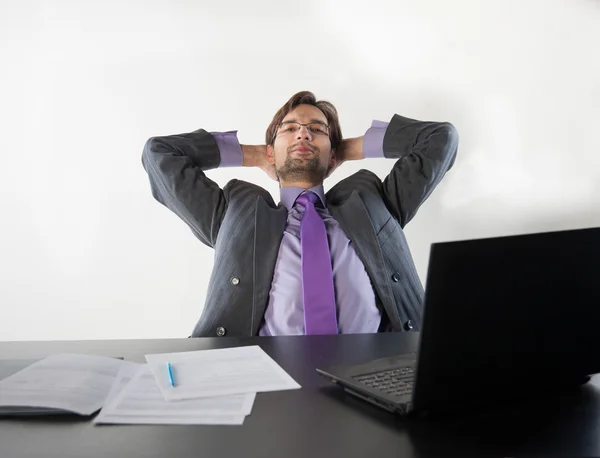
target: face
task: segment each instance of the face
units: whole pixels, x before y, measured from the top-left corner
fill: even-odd
[[[310,105],[299,105],[285,116],[282,122],[278,127],[276,136],[272,146],[267,146],[267,159],[270,164],[274,164],[280,183],[287,182],[301,182],[322,183],[326,176],[329,168],[335,166],[335,151],[331,149],[331,145],[326,117],[317,107]],[[311,124],[307,126],[300,126],[294,123]]]

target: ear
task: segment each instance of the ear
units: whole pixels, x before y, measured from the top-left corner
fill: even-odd
[[[332,149],[330,154],[329,165],[331,168],[335,168],[337,163],[336,150],[334,149]]]
[[[274,150],[272,146],[273,145],[267,145],[266,152],[266,159],[268,164],[272,166],[275,164],[275,159]]]

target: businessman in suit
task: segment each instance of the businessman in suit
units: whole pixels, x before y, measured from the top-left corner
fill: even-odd
[[[216,251],[204,310],[191,336],[252,336],[387,332],[419,330],[424,292],[403,232],[404,228],[453,164],[457,151],[458,135],[451,123],[423,122],[396,115],[387,123],[375,121],[362,137],[343,139],[336,109],[330,102],[316,100],[311,92],[304,91],[294,95],[276,114],[266,132],[266,145],[240,145],[235,132],[210,132],[200,129],[190,133],[150,138],[145,145],[141,161],[149,176],[153,196],[186,222],[198,239]],[[241,166],[258,166],[280,183],[280,203],[276,204],[269,192],[257,185],[233,179],[222,189],[204,174],[211,168]],[[378,157],[396,159],[393,169],[383,181],[365,168],[343,180],[325,193],[322,182],[343,162]]]

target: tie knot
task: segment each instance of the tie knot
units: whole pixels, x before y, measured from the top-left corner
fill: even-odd
[[[314,193],[310,191],[307,191],[299,196],[296,201],[296,203],[298,203],[304,207],[306,207],[308,202],[310,201],[313,205],[319,200],[319,197]]]

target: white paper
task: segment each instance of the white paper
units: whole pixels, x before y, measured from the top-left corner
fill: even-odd
[[[200,351],[145,355],[146,359],[164,397],[168,401],[216,396],[295,389],[302,388],[283,369],[258,346],[243,347]],[[167,361],[171,363],[175,384],[174,388],[170,386],[166,365]]]
[[[110,396],[102,410],[94,420],[95,424],[109,423],[148,424],[193,424],[197,425],[208,424],[242,424],[245,416],[250,414],[256,393],[176,401],[165,401],[147,364],[136,368],[133,377],[131,371],[121,371],[114,387],[115,396]],[[121,389],[117,387],[126,383],[125,387]]]
[[[147,366],[144,364],[127,361],[123,361],[122,365],[112,386],[107,396],[103,405],[106,406],[110,404],[125,388],[139,371],[142,366]]]
[[[94,355],[72,354],[58,354],[43,359],[0,381],[0,406],[20,406],[41,407],[61,409],[83,415],[90,415],[101,408],[115,380],[123,361],[118,359]]]
[[[70,412],[59,409],[35,407],[17,407],[7,406],[5,407],[0,407],[0,416],[9,415],[16,415],[25,416],[30,415],[34,416],[41,415],[54,415],[68,413]],[[21,370],[39,360],[39,359],[32,360],[30,359],[0,359],[0,380],[4,379],[11,375]]]

